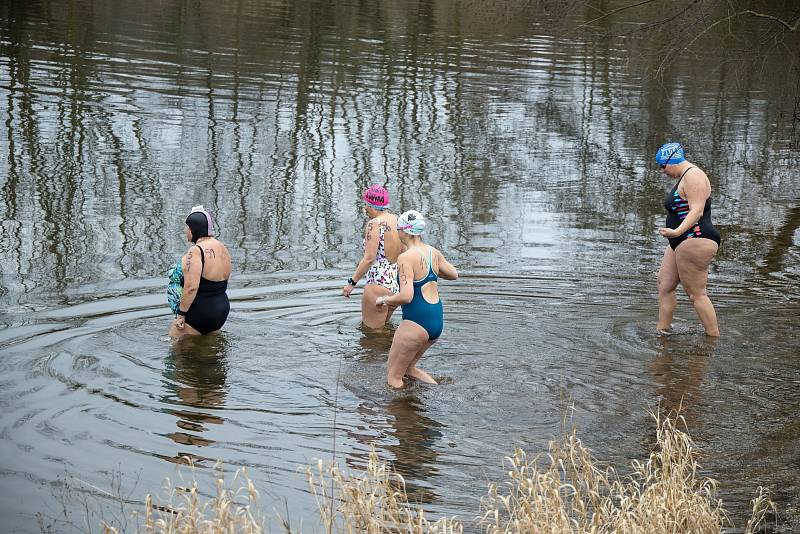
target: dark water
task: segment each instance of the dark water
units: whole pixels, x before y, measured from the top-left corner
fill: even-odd
[[[159,486],[181,456],[192,456],[205,474],[216,459],[250,468],[269,505],[314,530],[313,505],[300,470],[315,458],[331,458],[360,469],[371,446],[396,465],[431,512],[474,519],[487,482],[502,477],[501,461],[516,445],[539,452],[558,431],[566,397],[581,435],[598,456],[621,466],[646,455],[654,433],[647,410],[682,405],[693,436],[703,449],[705,473],[718,479],[733,520],[741,526],[756,486],[765,485],[779,504],[778,531],[800,530],[800,319],[800,201],[798,197],[797,38],[764,21],[741,18],[727,37],[713,32],[655,77],[670,48],[687,43],[699,20],[659,34],[652,11],[629,11],[582,27],[597,11],[543,4],[462,2],[10,1],[0,2],[0,209],[0,352],[0,513],[5,531],[38,531],[36,513],[59,516],[58,494],[65,484],[103,501],[113,472],[120,472],[134,504]],[[390,393],[383,386],[390,337],[361,333],[359,302],[338,296],[359,256],[363,219],[357,194],[370,182],[387,183],[397,209],[420,209],[430,218],[429,241],[444,250],[463,277],[441,286],[446,312],[445,334],[423,363],[444,385]],[[718,344],[706,339],[686,298],[679,302],[676,337],[655,338],[655,274],[666,242],[657,235],[666,184],[651,160],[656,147],[668,138],[682,140],[713,181],[714,220],[725,238],[709,282],[724,334]],[[185,249],[181,224],[189,207],[200,202],[214,210],[234,262],[231,316],[222,336],[172,346],[164,337],[170,320],[164,290],[166,269]],[[788,21],[796,10],[791,2],[771,6]],[[623,3],[604,2],[606,13]]]

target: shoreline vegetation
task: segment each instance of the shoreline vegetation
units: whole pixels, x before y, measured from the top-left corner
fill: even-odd
[[[431,519],[422,507],[409,501],[403,476],[372,450],[365,473],[343,472],[338,465],[319,461],[305,470],[309,488],[316,501],[320,523],[311,531],[331,533],[363,533],[456,534],[479,530],[489,534],[532,533],[572,534],[595,533],[719,533],[733,527],[721,500],[716,496],[717,481],[700,475],[699,450],[687,432],[685,420],[677,413],[653,415],[656,433],[654,446],[646,459],[632,461],[628,476],[596,459],[578,437],[575,429],[550,442],[549,451],[532,457],[520,448],[504,460],[506,480],[490,484],[476,517],[461,519],[453,517]],[[165,500],[146,495],[144,513],[131,511],[125,525],[102,520],[101,529],[108,534],[125,532],[190,534],[199,533],[268,533],[258,490],[248,477],[246,468],[239,469],[228,482],[219,463],[215,469],[216,496],[204,497],[194,476],[184,488],[165,479]],[[738,528],[747,534],[762,531],[769,515],[778,513],[763,487],[758,487],[751,502],[752,512],[747,524]],[[283,532],[300,533],[287,518],[279,518]]]

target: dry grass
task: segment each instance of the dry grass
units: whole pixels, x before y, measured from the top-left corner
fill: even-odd
[[[482,518],[487,534],[526,533],[578,534],[589,533],[629,533],[633,534],[688,533],[718,534],[730,523],[720,500],[716,498],[716,481],[699,476],[698,452],[688,433],[679,429],[677,424],[686,424],[681,416],[663,417],[656,415],[656,446],[646,461],[632,461],[633,473],[622,478],[613,467],[602,468],[573,431],[559,442],[551,442],[549,454],[531,459],[520,449],[507,459],[509,480],[503,485],[490,485],[488,495],[483,501],[484,514]],[[746,533],[755,532],[762,524],[769,509],[775,508],[760,487],[753,503],[752,516],[746,527]]]
[[[348,475],[341,472],[337,465],[326,465],[319,460],[315,469],[308,468],[307,473],[309,486],[315,498],[326,532],[377,534],[381,533],[436,534],[460,534],[463,530],[461,523],[453,519],[443,518],[436,521],[429,520],[421,507],[412,505],[409,501],[403,477],[392,469],[386,462],[379,459],[374,449],[370,454],[366,472],[361,475]]]
[[[248,477],[246,468],[238,469],[230,481],[226,481],[221,462],[215,466],[215,495],[210,498],[203,497],[200,492],[191,461],[187,459],[190,466],[191,478],[187,486],[174,486],[168,477],[162,488],[167,498],[157,504],[149,493],[146,497],[143,524],[138,528],[138,532],[150,534],[261,534],[265,532],[258,491]],[[118,528],[104,523],[103,528],[106,534],[118,534]]]
[[[647,460],[631,462],[631,474],[622,477],[613,467],[601,466],[573,431],[550,443],[549,453],[530,458],[520,449],[506,459],[508,479],[500,484],[491,484],[481,506],[480,527],[487,534],[535,533],[570,534],[628,533],[633,534],[687,533],[718,534],[731,525],[720,500],[716,497],[716,481],[699,474],[698,451],[685,429],[685,420],[675,413],[669,417],[655,416],[656,443]],[[354,533],[462,534],[464,525],[454,518],[429,519],[422,507],[409,503],[404,478],[372,450],[366,472],[354,474],[341,471],[338,466],[320,462],[306,470],[309,487],[315,499],[325,533]],[[168,479],[165,485],[167,501],[157,504],[149,494],[146,499],[147,510],[139,532],[154,533],[260,533],[264,531],[258,492],[241,468],[227,484],[221,467],[217,467],[216,496],[203,498],[193,477],[188,487],[173,486]],[[758,488],[751,517],[744,529],[746,533],[754,533],[762,527],[768,512],[776,509],[762,488]],[[118,532],[114,527],[104,524],[105,532]],[[293,532],[284,521],[283,530]]]

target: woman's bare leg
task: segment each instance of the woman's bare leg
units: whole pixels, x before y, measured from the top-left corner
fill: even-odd
[[[369,284],[364,287],[361,301],[362,313],[362,321],[365,326],[374,329],[378,329],[383,328],[396,308],[396,306],[380,307],[375,305],[376,299],[381,296],[391,296],[392,292],[388,289],[378,285],[373,284]]]
[[[168,332],[169,337],[176,339],[185,336],[198,336],[202,334],[188,324],[184,324],[183,329],[178,329],[175,325],[173,320],[170,327],[169,334]]]
[[[406,371],[406,375],[412,378],[428,384],[437,384],[436,380],[423,370],[415,366],[422,356],[437,340],[428,340],[417,353]]]
[[[387,383],[394,388],[399,388],[404,385],[403,378],[417,356],[421,354],[428,345],[428,334],[421,326],[411,321],[403,320],[395,332],[389,354],[387,369]]]
[[[671,327],[673,317],[677,302],[676,289],[680,280],[679,272],[677,266],[675,253],[669,245],[667,245],[658,274],[657,279],[659,303],[659,313],[657,326],[657,330],[662,331],[668,331]]]
[[[715,241],[703,238],[692,238],[686,240],[678,246],[675,252],[676,261],[682,286],[691,300],[708,336],[716,337],[720,335],[715,309],[707,294],[706,290],[709,265],[717,253],[718,246]]]

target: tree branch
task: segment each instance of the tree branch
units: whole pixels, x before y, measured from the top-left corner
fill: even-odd
[[[720,19],[708,26],[702,31],[699,33],[687,44],[679,51],[672,55],[673,57],[678,55],[684,52],[690,48],[693,44],[705,34],[711,30],[718,25],[736,17],[740,13],[736,13]],[[667,56],[661,63],[657,71],[657,72],[661,73],[664,69],[669,56]]]
[[[703,36],[719,24],[744,15],[752,15],[757,17],[766,18],[777,22],[783,25],[791,31],[795,31],[800,25],[800,15],[792,25],[775,16],[760,13],[750,10],[744,10],[742,11],[736,12],[726,17],[720,19],[708,26],[684,46],[680,51],[672,55],[674,56],[684,52],[693,46],[693,44]],[[659,67],[658,72],[662,72],[665,64],[666,58]]]
[[[760,13],[750,10],[745,10],[738,13],[737,15],[741,15],[748,14],[756,17],[765,18],[776,22],[782,25],[792,32],[796,31],[800,26],[800,16],[791,24],[778,17],[766,14]]]
[[[568,35],[573,31],[580,29],[598,21],[620,12],[623,11],[651,3],[660,0],[643,0],[637,3],[621,7],[613,10],[600,16],[583,23],[579,25],[575,28],[565,33],[558,37],[558,39],[562,38]]]

